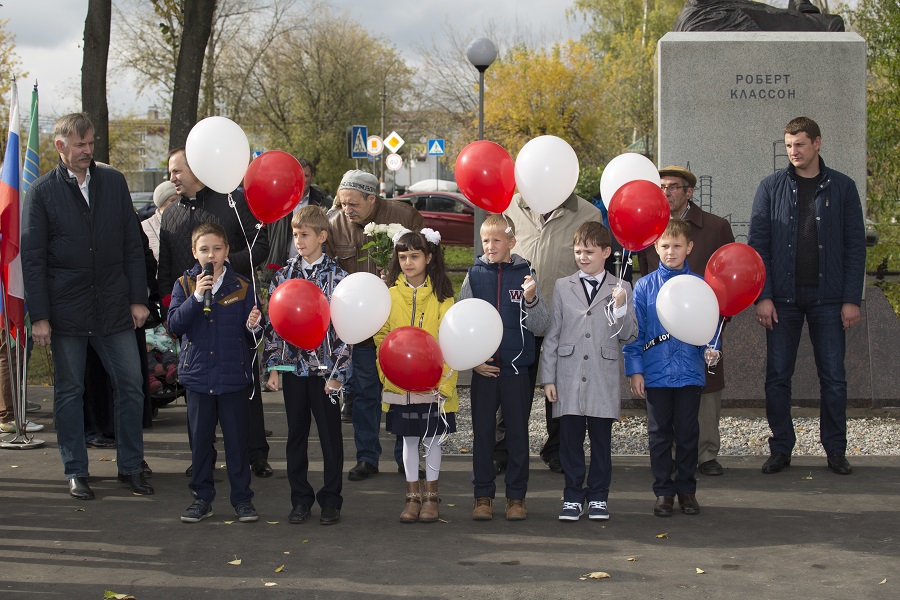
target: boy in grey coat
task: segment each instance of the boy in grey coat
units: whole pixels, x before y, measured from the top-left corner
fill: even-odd
[[[577,521],[583,513],[586,500],[589,519],[604,520],[609,518],[607,504],[611,472],[611,428],[620,413],[620,345],[634,340],[639,332],[633,311],[628,310],[627,296],[631,294],[631,286],[605,271],[604,264],[611,251],[611,235],[600,223],[586,222],[574,234],[574,255],[580,271],[556,281],[551,310],[551,326],[544,339],[542,350],[541,379],[547,398],[553,405],[553,417],[560,420],[560,458],[565,474],[564,503],[558,519],[565,521]],[[586,472],[584,448],[585,428],[591,441],[591,463],[587,478],[587,489],[583,486]]]

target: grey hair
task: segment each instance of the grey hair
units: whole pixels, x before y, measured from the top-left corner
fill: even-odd
[[[93,124],[88,114],[84,112],[78,113],[70,113],[58,119],[55,124],[54,129],[54,141],[61,141],[66,144],[70,135],[74,132],[81,138],[85,137],[88,132],[94,129]]]

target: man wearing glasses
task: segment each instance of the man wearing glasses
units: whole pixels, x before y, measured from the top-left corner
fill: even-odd
[[[702,276],[705,272],[707,263],[714,252],[723,245],[734,242],[734,236],[728,221],[701,209],[692,199],[697,180],[695,175],[687,169],[679,166],[670,166],[660,170],[660,186],[666,195],[670,206],[670,217],[688,221],[694,246],[687,261],[691,271]],[[719,423],[722,391],[725,387],[724,374],[724,360],[720,360],[713,373],[707,372],[706,383],[701,398],[699,417],[698,469],[703,475],[716,476],[723,474],[723,469],[717,459],[720,446]],[[659,258],[652,246],[638,253],[641,274],[647,274],[658,268]]]

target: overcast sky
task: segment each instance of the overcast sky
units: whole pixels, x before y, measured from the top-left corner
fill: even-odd
[[[416,62],[416,48],[429,45],[432,39],[441,39],[445,19],[457,31],[481,35],[485,25],[491,22],[529,31],[546,41],[563,41],[580,35],[584,30],[584,22],[567,22],[565,10],[573,4],[573,0],[444,0],[395,1],[331,0],[335,7],[349,11],[350,16],[374,33],[392,41],[408,62]],[[23,123],[27,120],[30,91],[35,79],[39,82],[41,115],[56,116],[79,109],[80,74],[82,58],[81,46],[88,0],[2,0],[0,10],[0,19],[9,20],[5,28],[15,35],[16,51],[30,78],[18,81],[20,106]],[[111,116],[132,112],[143,113],[149,106],[149,99],[134,97],[133,88],[127,77],[116,76],[109,81]]]

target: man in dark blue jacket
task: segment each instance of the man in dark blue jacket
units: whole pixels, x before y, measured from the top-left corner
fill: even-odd
[[[784,133],[790,165],[764,179],[757,190],[751,216],[748,242],[761,256],[766,267],[766,282],[756,306],[757,321],[767,329],[766,410],[772,434],[769,440],[771,455],[762,468],[763,473],[775,473],[790,465],[790,456],[796,440],[791,417],[791,381],[804,319],[808,325],[820,382],[820,434],[829,469],[839,474],[849,474],[852,470],[846,458],[846,422],[845,331],[859,323],[865,272],[865,233],[860,198],[854,181],[845,175],[827,167],[819,155],[821,136],[819,126],[808,117],[798,117],[787,124]]]
[[[149,315],[147,284],[141,231],[123,174],[109,166],[93,162],[94,127],[86,113],[73,113],[60,118],[55,125],[55,144],[60,156],[59,165],[34,183],[26,195],[22,223],[22,257],[26,296],[33,323],[33,339],[40,347],[52,343],[55,380],[54,414],[59,448],[72,497],[88,501],[95,496],[88,484],[88,458],[84,436],[83,397],[86,354],[89,343],[97,353],[113,384],[117,453],[118,478],[139,495],[154,493],[142,474],[142,420],[144,400],[140,361],[134,330],[142,326]]]

